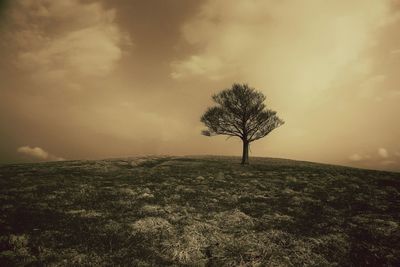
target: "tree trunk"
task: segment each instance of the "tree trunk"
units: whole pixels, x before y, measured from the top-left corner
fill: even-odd
[[[247,141],[243,141],[243,147],[242,160],[241,164],[249,164],[249,142]]]

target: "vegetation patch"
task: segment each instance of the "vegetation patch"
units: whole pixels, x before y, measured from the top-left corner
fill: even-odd
[[[239,158],[227,157],[153,157],[88,161],[72,161],[0,166],[0,266],[400,266],[400,174],[394,173],[373,171],[304,162],[265,158],[253,158],[250,165],[239,165]]]

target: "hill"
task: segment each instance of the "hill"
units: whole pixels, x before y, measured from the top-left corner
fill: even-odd
[[[59,266],[168,266],[185,265],[210,266],[400,266],[400,175],[395,173],[356,169],[352,168],[271,158],[252,158],[250,166],[241,166],[237,157],[147,157],[90,161],[71,161],[31,164],[7,165],[0,166],[0,265]]]

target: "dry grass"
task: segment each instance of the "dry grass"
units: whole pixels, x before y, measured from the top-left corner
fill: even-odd
[[[145,217],[147,218],[140,219],[130,225],[133,231],[135,235],[137,233],[148,235],[167,234],[173,231],[174,229],[172,225],[166,220],[162,218],[158,217]]]
[[[400,179],[397,173],[371,171],[285,160],[254,158],[251,166],[240,166],[237,158],[221,157],[148,157],[97,161],[73,161],[37,164],[9,165],[0,166],[0,266],[400,266]]]

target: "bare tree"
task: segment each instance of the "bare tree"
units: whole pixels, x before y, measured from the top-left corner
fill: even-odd
[[[222,91],[212,96],[213,100],[217,106],[209,107],[200,120],[209,128],[201,133],[206,136],[225,135],[232,137],[239,137],[243,142],[242,164],[249,164],[249,144],[254,141],[264,137],[276,128],[284,124],[284,121],[277,116],[275,111],[267,109],[264,103],[266,97],[261,92],[249,87],[247,84],[240,84],[234,83],[231,88]]]

